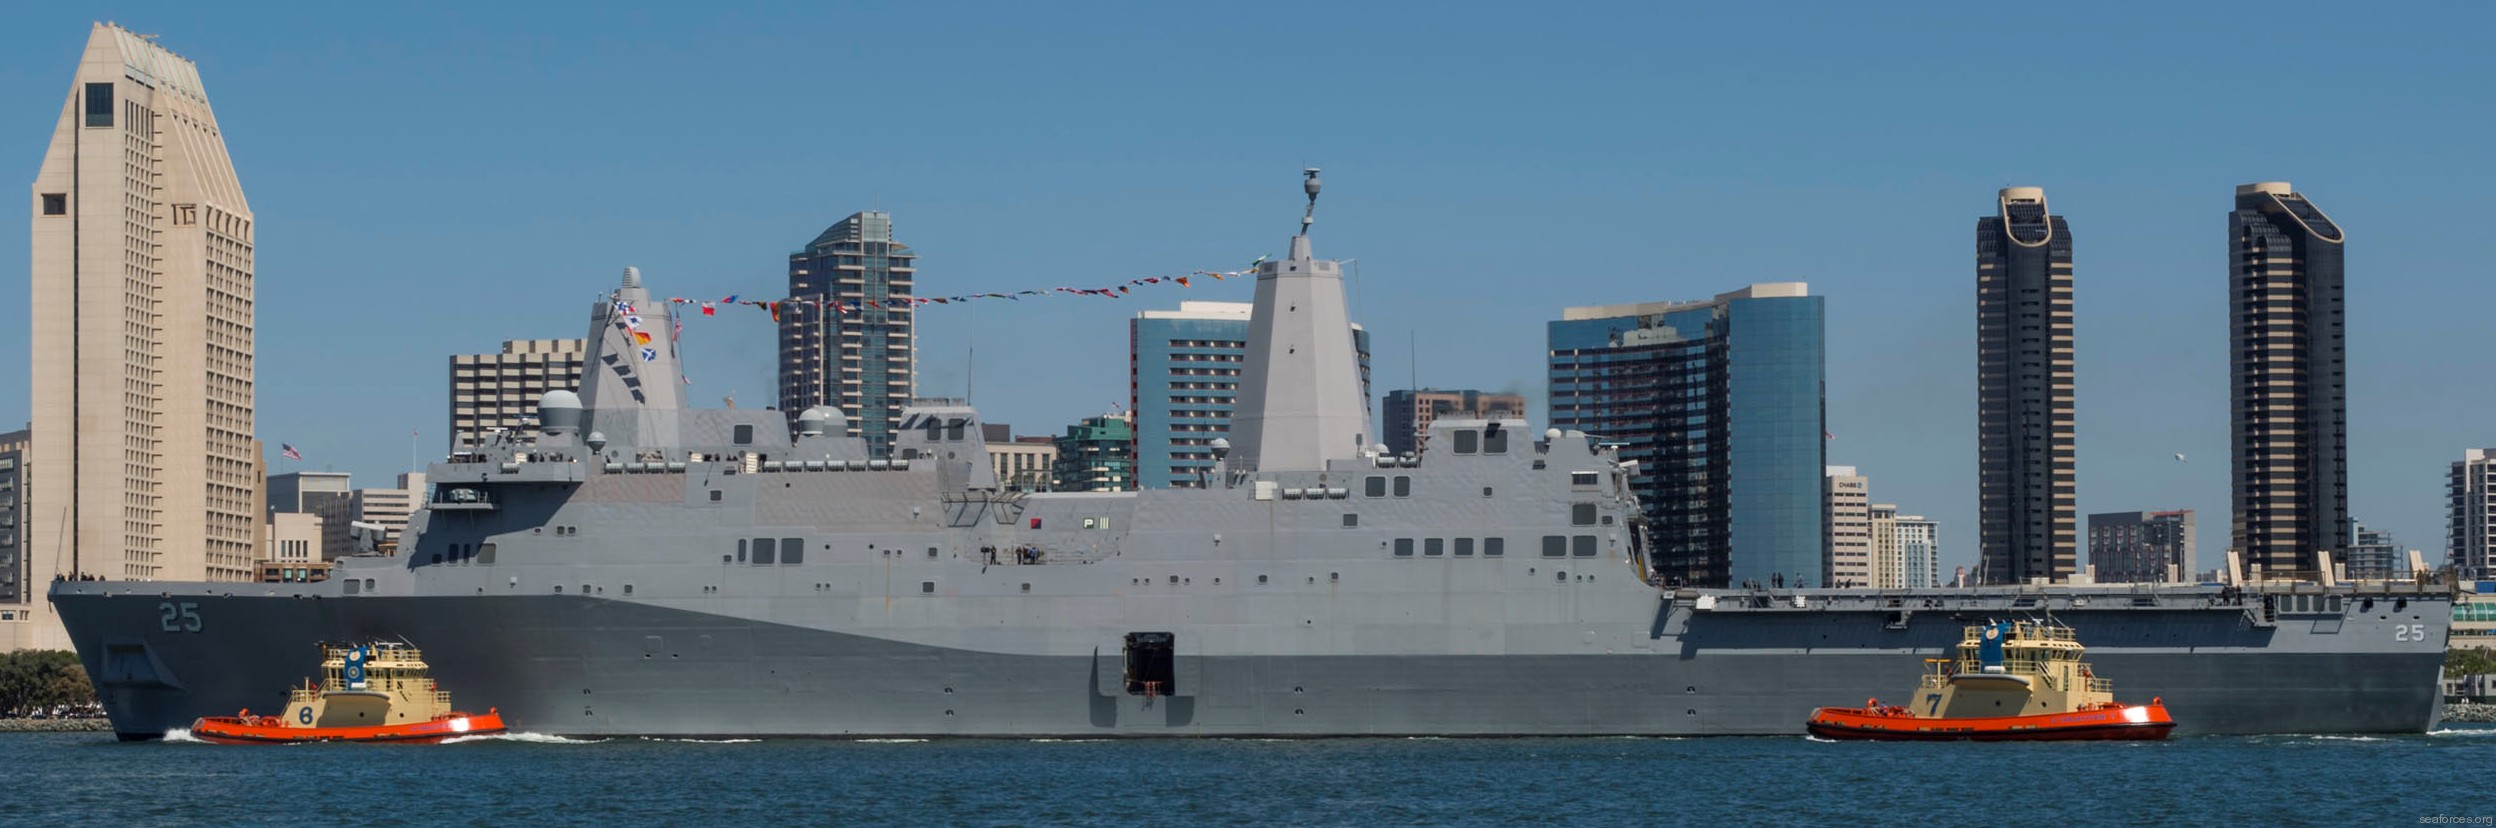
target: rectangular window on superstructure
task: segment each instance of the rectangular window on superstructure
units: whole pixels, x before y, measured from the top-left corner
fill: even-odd
[[[1470,537],[1462,537],[1454,539],[1454,556],[1467,557],[1474,555],[1475,545],[1475,539]]]
[[[1424,555],[1433,557],[1444,556],[1445,552],[1445,541],[1441,538],[1429,538],[1424,540]]]
[[[85,84],[85,127],[110,127],[114,125],[115,100],[114,84],[109,82]]]
[[[802,564],[804,542],[803,538],[782,538],[779,547],[780,563],[788,565]]]
[[[752,541],[751,546],[752,553],[750,562],[754,565],[771,565],[775,563],[775,540],[770,538],[757,538]]]
[[[1364,479],[1364,496],[1374,498],[1386,496],[1387,485],[1386,478],[1382,476],[1369,476]]]
[[[1572,555],[1579,557],[1593,557],[1597,555],[1598,541],[1597,535],[1576,535],[1572,541]]]
[[[1393,555],[1399,557],[1411,557],[1414,553],[1414,541],[1409,538],[1398,538],[1393,541]]]
[[[1572,504],[1572,525],[1587,526],[1596,524],[1597,510],[1597,505],[1590,503]]]
[[[1567,540],[1565,536],[1552,535],[1542,537],[1542,556],[1547,557],[1564,557],[1566,553]]]

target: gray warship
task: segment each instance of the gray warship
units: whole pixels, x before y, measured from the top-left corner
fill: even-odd
[[[328,581],[312,583],[60,582],[49,593],[121,738],[154,739],[197,718],[275,704],[271,692],[313,669],[324,640],[400,640],[425,648],[435,676],[524,731],[563,735],[942,737],[1801,734],[1811,710],[1895,691],[1982,619],[2050,617],[2079,630],[2096,664],[2144,696],[2160,696],[2185,733],[2420,733],[2441,713],[2437,681],[2453,605],[2449,589],[2410,584],[2187,586],[2013,586],[1967,589],[1689,589],[1654,576],[1626,464],[1596,438],[1505,420],[1437,420],[1421,456],[1389,456],[1372,444],[1337,263],[1312,256],[1307,212],[1285,256],[1257,265],[1251,338],[1228,448],[1201,487],[1101,493],[1025,493],[1000,485],[986,457],[977,411],[956,404],[912,407],[889,457],[873,457],[836,412],[688,408],[673,347],[643,346],[634,329],[666,330],[675,307],[653,301],[634,270],[591,310],[589,371],[579,392],[546,395],[534,434],[505,436],[431,466],[432,492],[393,553],[342,558]]]

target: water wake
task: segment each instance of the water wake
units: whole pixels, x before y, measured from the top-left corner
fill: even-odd
[[[440,744],[462,744],[475,742],[500,741],[540,744],[595,744],[605,741],[604,739],[578,739],[547,734],[528,732],[508,732],[504,733],[453,737],[443,740]]]
[[[2496,728],[2442,728],[2429,731],[2425,734],[2432,737],[2487,737],[2496,736]]]
[[[692,738],[643,737],[645,741],[708,744],[735,744],[754,743],[762,741],[761,739],[749,738],[708,739]]]
[[[930,740],[922,738],[878,738],[874,739],[860,739],[855,741],[866,744],[890,744],[923,743]]]
[[[189,728],[173,728],[164,734],[162,741],[168,743],[208,744],[205,740],[200,739],[193,735]]]

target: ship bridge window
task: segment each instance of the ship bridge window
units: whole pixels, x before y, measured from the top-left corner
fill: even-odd
[[[750,562],[754,565],[771,565],[775,563],[776,541],[770,538],[758,538],[751,541],[751,547],[752,554]]]
[[[1598,549],[1598,537],[1593,535],[1576,535],[1572,540],[1572,555],[1579,557],[1593,557],[1597,555]]]
[[[952,442],[962,442],[965,437],[966,419],[956,418],[947,421],[945,440]]]
[[[1587,526],[1596,524],[1597,512],[1597,505],[1590,503],[1572,504],[1572,525]]]
[[[1508,450],[1508,433],[1498,424],[1494,423],[1484,430],[1483,437],[1482,454],[1505,454]]]
[[[1504,556],[1504,538],[1498,537],[1489,537],[1482,540],[1483,552],[1484,557],[1495,557]]]
[[[1393,541],[1393,555],[1397,557],[1411,557],[1414,553],[1414,540],[1409,538],[1398,538]]]
[[[1382,476],[1370,476],[1364,479],[1364,496],[1373,498],[1386,497],[1386,478]]]
[[[1542,556],[1547,557],[1564,557],[1567,553],[1566,549],[1567,543],[1566,537],[1557,535],[1550,535],[1542,537]]]
[[[1445,541],[1441,538],[1429,538],[1424,540],[1423,549],[1423,555],[1432,557],[1445,556]]]
[[[750,424],[738,424],[732,428],[732,443],[736,445],[750,445],[754,438],[754,427]]]
[[[1470,429],[1461,429],[1454,432],[1453,450],[1454,454],[1468,455],[1477,453],[1479,449],[1480,433]]]
[[[786,565],[796,565],[803,563],[804,538],[782,538],[779,547],[780,563]]]
[[[1571,472],[1571,486],[1595,486],[1599,484],[1600,476],[1598,472],[1587,471]]]
[[[1475,539],[1467,537],[1454,538],[1454,556],[1467,557],[1474,555],[1475,545]]]
[[[1393,491],[1395,497],[1409,497],[1411,493],[1411,477],[1398,475],[1394,478]]]

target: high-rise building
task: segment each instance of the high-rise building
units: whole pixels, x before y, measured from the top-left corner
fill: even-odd
[[[1215,463],[1213,440],[1227,439],[1246,358],[1252,303],[1184,301],[1177,311],[1157,310],[1143,311],[1130,321],[1130,403],[1136,437],[1137,478],[1143,488],[1198,487]],[[1367,332],[1356,324],[1351,326],[1365,407],[1369,383],[1369,346]]]
[[[270,515],[269,538],[265,551],[258,565],[258,580],[265,582],[305,582],[325,580],[332,565],[323,555],[322,523],[319,517],[311,514],[278,512]]]
[[[46,582],[58,571],[113,579],[250,580],[259,548],[251,480],[254,421],[254,221],[195,65],[147,36],[99,23],[92,31],[32,190],[31,241],[31,332],[32,474],[56,493],[40,499],[60,516],[33,522],[34,546],[63,552],[35,557],[33,580]],[[1,645],[63,646],[58,623],[39,602],[27,636]]]
[[[2344,561],[2338,561],[2346,578],[2354,580],[2386,580],[2398,577],[2406,570],[2406,564],[2391,533],[2366,526],[2352,518],[2352,543],[2346,553]]]
[[[543,394],[553,390],[578,391],[586,357],[585,339],[518,339],[503,342],[500,353],[451,355],[450,360],[450,438],[453,449],[478,444],[485,436],[499,430],[533,436],[538,403]]]
[[[1418,455],[1425,449],[1430,426],[1437,418],[1522,419],[1526,416],[1526,400],[1522,395],[1471,390],[1407,389],[1388,392],[1382,404],[1381,438],[1390,455]]]
[[[888,457],[904,408],[914,397],[915,359],[914,313],[909,302],[914,290],[915,254],[909,246],[894,241],[890,215],[876,210],[853,214],[826,229],[803,248],[789,254],[789,295],[794,300],[771,309],[779,326],[779,407],[791,417],[818,404],[837,408],[847,417],[846,434],[867,439],[872,457]]]
[[[1067,427],[1066,433],[1055,440],[1051,490],[1064,492],[1131,490],[1135,488],[1134,435],[1130,418],[1123,415],[1103,415],[1088,418]]]
[[[2447,561],[2466,579],[2496,579],[2496,448],[2464,450],[2464,459],[2451,463],[2448,479]]]
[[[27,523],[31,513],[27,506],[28,483],[26,461],[31,445],[31,429],[21,429],[0,435],[0,614],[0,622],[21,622],[24,606],[40,600],[38,584],[33,580],[29,564],[30,552],[26,544]]]
[[[2035,578],[2064,579],[2074,571],[2078,546],[2074,391],[2073,250],[2065,218],[2050,214],[2042,188],[2016,187],[1999,191],[1996,214],[1979,219],[1977,234],[1980,570],[1988,583],[2023,583]]]
[[[2235,208],[2229,215],[2230,250],[2229,265],[2233,509],[2232,544],[2248,567],[2258,565],[2268,574],[2318,574],[2322,552],[2338,557],[2351,543],[2347,495],[2347,451],[2342,229],[2287,182],[2263,182],[2237,187]]]
[[[1620,447],[1620,458],[1638,462],[1634,485],[1647,513],[1659,574],[1668,580],[1699,586],[1749,580],[1803,583],[1821,577],[1823,548],[1822,477],[1825,464],[1823,302],[1802,283],[1758,284],[1704,301],[1569,308],[1548,326],[1549,394],[1553,427],[1581,431]]]
[[[1868,481],[1854,466],[1828,466],[1825,471],[1823,491],[1824,549],[1821,583],[1841,587],[1873,585],[1875,576],[1875,544],[1873,518],[1868,495]]]
[[[2190,509],[2147,512],[2096,513],[2088,517],[2089,561],[2096,583],[2164,583],[2186,581],[2194,577],[2194,512]]]
[[[1900,515],[1895,504],[1871,504],[1868,509],[1870,529],[1873,542],[1873,579],[1870,585],[1880,589],[1925,588],[1939,585],[1940,572],[1937,522],[1918,515]]]
[[[1052,487],[1057,450],[1055,438],[1044,436],[1024,436],[1002,441],[990,441],[985,444],[999,485],[1010,491],[1047,491]]]

